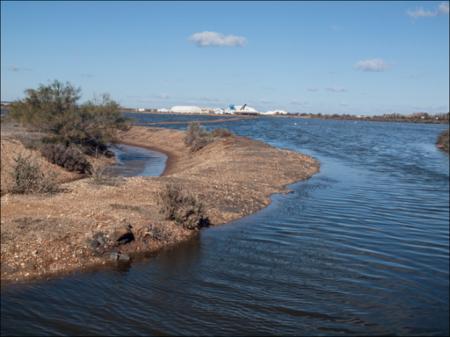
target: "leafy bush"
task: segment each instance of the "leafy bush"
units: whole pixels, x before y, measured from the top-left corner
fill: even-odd
[[[209,223],[208,218],[205,216],[203,204],[194,196],[183,192],[178,185],[168,184],[165,188],[159,195],[160,212],[166,220],[171,220],[187,229],[194,230],[208,225]]]
[[[128,121],[121,115],[118,104],[107,95],[103,95],[100,100],[89,101],[83,104],[79,104],[81,89],[73,87],[70,83],[55,81],[48,86],[41,85],[36,89],[29,89],[25,91],[27,97],[11,104],[9,117],[30,128],[50,134],[54,142],[68,146],[72,144],[79,145],[89,154],[104,153],[107,148],[107,144],[114,141],[117,130],[127,130],[129,126]]]
[[[48,161],[52,163],[60,166],[64,168],[69,171],[81,173],[90,173],[92,168],[90,163],[89,163],[81,152],[72,146],[67,146],[60,144],[44,144],[41,149],[41,153]]]
[[[185,144],[189,146],[192,152],[196,152],[197,151],[216,140],[217,138],[228,137],[233,135],[229,130],[221,128],[215,129],[211,132],[209,132],[202,127],[198,122],[194,122],[189,124],[184,140]]]
[[[58,187],[54,176],[46,176],[42,171],[39,165],[29,157],[25,157],[19,154],[18,156],[14,158],[15,166],[12,174],[13,182],[12,193],[20,194],[35,193],[52,193],[58,191]]]

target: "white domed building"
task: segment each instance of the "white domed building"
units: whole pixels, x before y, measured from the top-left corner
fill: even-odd
[[[170,112],[175,113],[201,113],[203,112],[201,108],[197,106],[173,106],[170,110]]]

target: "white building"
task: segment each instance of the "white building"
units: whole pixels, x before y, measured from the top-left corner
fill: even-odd
[[[173,106],[170,110],[170,112],[175,113],[202,113],[202,109],[200,107],[196,106]]]
[[[164,108],[160,108],[162,109],[157,109],[158,112],[163,113],[167,113],[171,110]]]

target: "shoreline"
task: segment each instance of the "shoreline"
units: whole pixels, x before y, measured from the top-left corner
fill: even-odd
[[[81,179],[63,184],[65,192],[52,195],[17,195],[7,194],[1,197],[2,259],[2,283],[16,283],[58,277],[104,265],[115,265],[107,257],[112,251],[107,250],[100,255],[88,245],[99,233],[112,240],[124,231],[124,223],[132,224],[135,241],[118,248],[120,254],[128,254],[132,259],[155,254],[160,250],[175,246],[197,235],[198,231],[187,230],[161,218],[156,197],[167,183],[175,183],[197,196],[204,203],[207,214],[213,225],[220,225],[254,213],[269,205],[273,194],[286,192],[288,185],[307,179],[319,171],[319,163],[312,158],[292,151],[278,149],[264,143],[237,136],[219,140],[194,153],[190,152],[184,143],[184,132],[172,129],[139,127],[133,127],[130,131],[121,133],[118,138],[120,143],[145,148],[163,153],[168,157],[164,171],[160,177],[131,177],[114,186],[94,185],[90,179]],[[149,226],[159,228],[168,238],[163,241],[148,238]]]
[[[294,114],[295,113],[284,115],[267,115],[261,114],[251,115],[229,114],[199,113],[184,113],[162,112],[148,112],[126,111],[121,112],[145,115],[161,115],[184,116],[198,116],[221,117],[221,119],[211,121],[207,120],[197,122],[204,123],[220,123],[232,121],[238,121],[242,119],[249,119],[261,117],[278,118],[295,118],[308,120],[310,119],[327,120],[350,121],[384,122],[391,123],[404,123],[427,124],[449,124],[449,119],[440,119],[430,118],[422,119],[419,117],[414,117],[405,115],[405,118],[397,118],[393,119],[375,115],[376,116],[364,116],[359,118],[356,116],[350,115],[346,115],[342,117],[333,117],[325,115],[321,116],[313,115],[303,115],[298,113]],[[156,122],[152,122],[144,125],[159,125],[182,124],[191,122],[174,121],[172,122],[164,122],[160,123]]]
[[[175,154],[171,152],[166,149],[162,149],[158,147],[146,145],[146,146],[136,143],[127,141],[125,140],[121,140],[120,143],[121,144],[138,147],[154,151],[159,152],[166,155],[168,157],[167,158],[163,172],[161,173],[159,177],[167,176],[173,169],[177,160],[177,158]]]

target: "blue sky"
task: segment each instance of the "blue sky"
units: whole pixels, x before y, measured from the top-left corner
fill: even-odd
[[[84,100],[105,92],[127,107],[169,107],[176,104],[193,104],[205,106],[223,106],[246,103],[263,111],[278,108],[294,112],[372,114],[391,112],[408,113],[419,111],[449,112],[449,25],[448,2],[154,2],[1,2],[1,100],[22,99],[24,90],[55,79],[70,82],[82,88]]]

